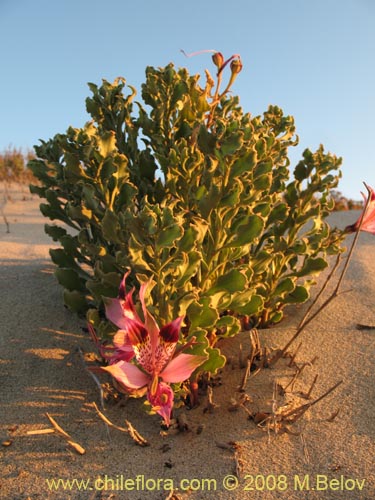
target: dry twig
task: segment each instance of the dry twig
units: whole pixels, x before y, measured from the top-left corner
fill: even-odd
[[[116,429],[122,432],[128,433],[133,440],[139,445],[143,447],[149,445],[148,441],[140,435],[136,429],[132,425],[129,421],[126,420],[127,428],[122,427],[118,426],[110,421],[98,408],[94,401],[93,406],[96,411],[98,415],[107,425]]]
[[[27,435],[39,435],[56,433],[62,436],[67,442],[75,451],[81,455],[85,454],[85,449],[81,445],[76,442],[72,440],[71,436],[56,422],[56,420],[47,413],[45,415],[49,420],[53,427],[53,428],[42,429],[38,430],[32,430],[27,432]]]

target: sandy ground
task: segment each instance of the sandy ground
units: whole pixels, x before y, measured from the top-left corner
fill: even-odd
[[[83,327],[85,323],[63,307],[61,290],[54,277],[48,251],[54,244],[43,231],[44,220],[38,209],[40,200],[30,196],[27,189],[12,188],[6,200],[1,197],[0,228],[0,308],[1,316],[0,339],[0,499],[163,499],[170,498],[193,499],[336,499],[371,500],[375,498],[374,458],[375,454],[375,393],[374,376],[375,330],[357,330],[356,324],[375,325],[375,279],[372,273],[375,251],[375,236],[362,233],[342,290],[352,290],[339,296],[301,335],[302,345],[296,358],[299,364],[318,358],[311,366],[307,365],[296,382],[294,393],[308,389],[317,373],[319,377],[311,395],[312,401],[339,381],[344,381],[338,389],[309,410],[291,429],[293,433],[276,434],[257,427],[244,410],[227,411],[245,371],[237,366],[239,343],[245,351],[248,347],[248,332],[224,348],[234,361],[221,373],[221,384],[214,388],[214,402],[218,405],[212,413],[205,411],[205,398],[197,409],[185,412],[188,431],[163,434],[158,416],[149,417],[143,413],[140,400],[131,399],[121,406],[106,403],[105,415],[121,427],[127,418],[151,444],[143,448],[135,444],[129,435],[112,428],[108,430],[93,408],[93,401],[100,405],[99,390],[86,370],[79,349],[88,357],[95,350]],[[246,406],[253,413],[280,407],[285,402],[279,395],[273,402],[273,388],[276,380],[286,386],[294,372],[283,362],[249,379],[245,388],[252,401]],[[260,331],[263,343],[280,348],[290,338],[305,307],[291,310],[281,327]],[[45,413],[50,414],[87,452],[80,456],[58,434],[28,435],[28,431],[51,427]],[[358,212],[334,213],[333,222],[341,228],[357,219]],[[74,482],[54,484],[59,479]],[[3,214],[10,225],[8,234]],[[173,486],[176,497],[170,494]]]

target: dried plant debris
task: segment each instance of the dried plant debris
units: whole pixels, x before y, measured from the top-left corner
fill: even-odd
[[[100,418],[104,421],[107,426],[114,428],[122,432],[128,433],[135,443],[142,447],[149,446],[149,442],[144,438],[140,434],[127,419],[125,422],[127,426],[126,428],[117,425],[111,422],[98,408],[94,401],[93,406],[97,413]]]
[[[358,330],[375,330],[375,325],[358,324],[356,326],[357,331]]]
[[[276,399],[273,400],[272,411],[268,412],[256,412],[248,417],[253,420],[256,425],[269,431],[274,431],[277,435],[286,432],[292,434],[296,434],[289,429],[289,426],[293,424],[303,416],[311,407],[315,405],[335,390],[344,381],[340,381],[319,397],[311,402],[291,408],[287,405],[279,407]]]
[[[34,435],[56,434],[56,433],[63,437],[67,442],[70,447],[76,452],[81,455],[85,454],[86,450],[78,443],[74,441],[71,437],[56,421],[53,417],[46,413],[46,416],[52,425],[52,428],[48,428],[36,430],[27,431],[27,435],[31,436]]]
[[[207,389],[207,404],[203,411],[205,413],[213,413],[216,407],[217,408],[219,405],[213,402],[213,390],[211,386],[208,386]]]
[[[181,500],[181,498],[174,490],[172,491],[171,491],[165,499],[166,500]]]
[[[340,411],[340,408],[339,408],[333,412],[332,413],[326,420],[328,422],[333,422],[338,415]]]

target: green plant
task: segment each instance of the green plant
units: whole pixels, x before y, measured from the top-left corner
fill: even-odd
[[[288,149],[298,143],[293,119],[276,106],[271,106],[261,117],[243,113],[238,97],[230,95],[229,91],[242,67],[239,56],[232,56],[227,62],[219,52],[212,58],[217,69],[216,81],[207,70],[204,86],[199,85],[199,75],[192,76],[184,69],[148,67],[142,91],[143,104],[135,102],[136,90],[120,78],[111,83],[104,80],[100,87],[89,83],[92,96],[85,101],[92,120],[80,129],[72,128],[35,147],[37,158],[28,165],[41,184],[30,189],[46,200],[40,207],[45,216],[65,225],[46,224],[45,230],[62,247],[50,251],[58,280],[63,287],[65,304],[74,311],[85,313],[102,339],[114,333],[114,327],[104,316],[103,297],[116,297],[124,272],[130,268],[129,282],[136,286],[151,282],[150,309],[162,326],[181,316],[185,318],[180,343],[196,341],[192,352],[208,357],[199,370],[213,373],[226,362],[217,345],[218,338],[234,336],[247,325],[267,326],[281,321],[285,305],[306,302],[314,277],[327,267],[327,255],[339,253],[343,234],[331,229],[325,219],[335,205],[328,193],[338,185],[341,160],[320,148],[314,153],[306,149],[291,178]],[[230,63],[229,84],[222,91],[224,68]]]

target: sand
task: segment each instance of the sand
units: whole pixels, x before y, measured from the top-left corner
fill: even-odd
[[[302,403],[310,402],[341,380],[342,384],[332,393],[310,409],[290,429],[292,433],[278,433],[256,426],[243,409],[228,412],[244,373],[238,366],[239,344],[247,351],[249,334],[245,332],[222,348],[234,360],[223,371],[213,392],[213,400],[216,406],[211,413],[203,396],[200,407],[184,413],[187,425],[187,431],[163,433],[159,417],[145,415],[140,399],[131,399],[118,404],[105,403],[105,416],[123,428],[127,419],[150,444],[146,447],[138,446],[127,433],[106,426],[93,407],[94,402],[100,407],[99,389],[85,368],[82,353],[89,364],[95,349],[84,329],[85,322],[63,307],[62,291],[55,278],[48,251],[54,244],[44,232],[44,220],[38,209],[40,200],[29,194],[27,189],[14,185],[1,201],[0,224],[0,307],[1,315],[0,346],[0,498],[9,499],[247,499],[337,499],[370,500],[375,498],[374,460],[375,452],[375,393],[374,376],[375,330],[357,330],[357,323],[375,326],[374,294],[375,280],[372,270],[375,253],[375,237],[362,232],[340,295],[301,334],[302,345],[296,358],[299,365],[317,358],[313,364],[306,366],[296,383],[293,398],[300,391],[307,391],[315,376],[319,375],[309,400],[301,398]],[[251,413],[271,411],[286,402],[280,395],[273,401],[274,380],[286,385],[294,373],[283,361],[248,380],[245,389],[251,400],[246,406]],[[306,309],[306,305],[291,309],[280,327],[259,331],[263,344],[281,348],[294,332],[300,317]],[[46,413],[52,416],[71,438],[86,450],[81,456],[59,434],[29,435],[29,431],[52,428]],[[359,212],[341,212],[332,215],[332,223],[342,228],[357,219]],[[55,484],[57,491],[51,481],[60,479],[74,482]],[[102,383],[109,380],[100,376]],[[4,216],[9,225],[8,234]]]

